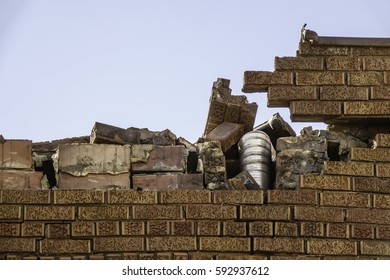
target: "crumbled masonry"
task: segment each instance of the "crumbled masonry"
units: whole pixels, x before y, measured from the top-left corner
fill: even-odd
[[[275,71],[245,71],[243,91],[247,93],[267,92],[268,107],[289,107],[292,121],[323,122],[329,125],[326,131],[305,127],[298,136],[280,115],[256,117],[258,105],[247,101],[245,95],[232,95],[228,79],[219,78],[213,83],[209,110],[203,135],[196,143],[192,143],[168,130],[150,131],[145,128],[122,128],[95,122],[90,135],[38,143],[27,140],[15,140],[0,136],[0,259],[73,259],[77,260],[124,259],[132,260],[163,259],[260,259],[264,260],[305,259],[390,259],[390,47],[388,38],[348,38],[319,36],[316,32],[303,28],[297,57],[275,57]],[[250,146],[254,152],[243,156],[243,142],[249,144],[248,133],[264,135],[270,144],[268,148],[255,141]],[[256,180],[254,169],[270,176],[263,181]],[[252,163],[254,155],[267,157],[267,161]],[[251,167],[243,171],[243,162]]]

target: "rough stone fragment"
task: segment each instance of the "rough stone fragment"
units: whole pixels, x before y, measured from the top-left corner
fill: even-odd
[[[328,255],[357,255],[357,243],[352,241],[330,240],[318,240],[312,239],[308,241],[308,249],[307,249],[309,254]]]
[[[110,189],[114,188],[125,189],[130,189],[130,173],[123,173],[115,175],[107,174],[89,174],[85,176],[78,177],[65,173],[60,172],[58,175],[58,188],[63,190],[66,189]]]
[[[11,252],[29,252],[33,253],[35,252],[36,244],[36,240],[34,239],[28,238],[8,238],[4,237],[6,238],[0,238],[0,252],[10,253]]]
[[[291,253],[304,253],[304,241],[303,239],[281,238],[277,238],[255,237],[254,240],[254,250],[257,251],[280,252]]]
[[[242,237],[200,237],[200,251],[207,251],[228,252],[250,252],[250,239]]]
[[[267,107],[289,107],[290,101],[299,100],[317,100],[317,91],[315,86],[269,86],[268,90],[267,101],[268,99]]]
[[[144,237],[100,237],[94,239],[94,252],[131,252],[144,251]]]
[[[383,83],[383,74],[382,74],[378,72],[351,72],[353,73],[348,73],[348,84],[351,85],[361,86],[368,85],[379,85]]]
[[[319,57],[276,57],[275,60],[275,70],[323,70],[323,65],[324,61],[323,58]]]
[[[347,115],[379,116],[385,115],[385,117],[389,115],[390,115],[390,101],[352,101],[348,102],[344,102],[344,114]]]
[[[74,220],[75,218],[75,209],[74,207],[66,206],[28,206],[28,205],[24,207],[24,218],[27,220],[35,220],[39,221],[50,220]]]
[[[30,189],[37,190],[41,189],[41,180],[43,175],[42,172],[18,170],[0,170],[0,189]]]
[[[320,100],[341,100],[339,101],[346,100],[369,100],[369,87],[359,87],[337,86],[322,86],[320,92]]]
[[[122,146],[121,145],[87,144],[69,144],[67,145],[60,145],[58,149],[58,169],[62,172],[70,174],[74,176],[84,176],[88,174],[98,174],[102,173],[115,174],[128,173],[130,169],[130,146],[126,145]]]
[[[32,140],[6,140],[0,143],[0,168],[5,169],[3,168],[10,169],[31,169],[33,164],[32,159]]]
[[[203,189],[204,184],[203,181],[203,174],[192,174],[170,173],[156,173],[154,174],[138,174],[132,176],[132,185],[133,189],[144,190],[159,190],[182,189]]]
[[[157,192],[149,191],[144,191],[124,190],[112,190],[108,191],[108,203],[111,204],[156,204],[157,202]]]
[[[321,175],[323,176],[315,175],[302,175],[301,177],[300,184],[300,188],[309,189],[333,190],[350,190],[351,187],[350,178],[345,176],[335,176]]]
[[[195,251],[196,249],[196,238],[192,236],[171,236],[167,237],[147,237],[146,241],[147,245],[147,250],[150,251]]]
[[[121,145],[128,144],[135,144],[140,143],[140,137],[139,132],[135,131],[131,131],[121,128],[106,124],[97,122],[96,121],[92,129],[90,139],[90,143],[101,144],[117,144]]]
[[[134,207],[134,219],[155,220],[153,219],[160,220],[169,219],[173,220],[177,219],[181,219],[183,218],[183,214],[182,207],[177,205],[168,205],[170,206],[162,205],[137,205],[135,206]]]
[[[340,72],[298,72],[296,75],[296,84],[299,85],[344,85],[344,74]]]
[[[186,212],[186,219],[227,219],[225,220],[231,219],[235,219],[236,217],[236,208],[235,206],[227,205],[188,205],[187,204],[185,214]]]
[[[324,173],[327,174],[341,175],[362,176],[374,176],[374,164],[370,163],[362,162],[344,162],[326,161],[324,164]]]
[[[122,220],[127,219],[130,217],[129,212],[129,207],[127,206],[100,206],[82,207],[80,206],[78,210],[78,218],[81,220]]]
[[[207,134],[205,139],[208,141],[220,141],[221,143],[221,148],[223,152],[225,152],[229,150],[232,146],[238,142],[240,138],[244,135],[244,126],[240,124],[228,122],[224,122],[218,126],[214,129],[208,134]]]
[[[2,203],[7,204],[49,204],[50,202],[50,191],[42,190],[33,190],[35,191],[27,190],[3,190],[2,193]]]
[[[246,206],[244,205],[239,207],[241,207],[240,215],[240,219],[244,219],[269,220],[289,220],[290,218],[291,212],[289,207],[285,206]]]
[[[179,146],[155,146],[151,148],[149,145],[135,145],[131,148],[136,150],[138,155],[138,149],[145,149],[145,152],[143,154],[147,155],[146,162],[139,160],[140,161],[135,160],[136,157],[132,153],[131,160],[132,163],[131,168],[133,172],[183,172],[187,169],[185,165],[187,154],[185,147],[181,145]]]
[[[104,192],[101,190],[56,190],[53,192],[54,200],[54,204],[100,204],[104,203]]]

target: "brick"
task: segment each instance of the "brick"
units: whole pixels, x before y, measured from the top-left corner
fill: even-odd
[[[188,260],[189,258],[188,253],[174,253],[173,255],[173,259],[176,260]]]
[[[279,237],[281,238],[273,238],[255,237],[254,240],[254,251],[264,251],[276,253],[274,252],[282,253],[280,252],[291,253],[304,253],[304,240],[299,239],[285,238]]]
[[[271,222],[262,221],[260,222],[250,222],[249,225],[249,235],[252,236],[272,236],[273,234],[273,223]]]
[[[237,143],[244,134],[244,125],[236,123],[228,122],[225,121],[212,130],[211,132],[206,135],[205,139],[208,141],[220,141],[222,151],[224,152],[228,151],[231,147]]]
[[[36,248],[35,243],[36,243],[35,239],[27,238],[0,238],[0,252],[10,253],[13,252],[29,252],[34,253]]]
[[[220,222],[216,221],[199,221],[197,227],[198,228],[197,233],[200,236],[210,236],[214,235],[217,236],[221,234],[221,231]]]
[[[186,154],[185,147],[181,145],[179,146],[155,146],[149,147],[152,145],[133,145],[132,148],[131,163],[132,161],[131,170],[135,172],[185,172],[185,160]],[[143,159],[140,158],[139,154],[147,155]]]
[[[146,231],[148,235],[169,235],[170,233],[170,223],[166,221],[160,221],[156,220],[158,221],[148,221],[147,224],[147,231]]]
[[[303,206],[296,206],[294,212],[296,221],[297,220],[309,221],[334,222],[344,222],[344,212],[342,209],[338,208],[322,208]]]
[[[63,172],[59,172],[58,177],[58,189],[62,190],[65,189],[105,189],[114,187],[124,189],[130,189],[130,173],[123,173],[115,175],[107,174],[89,174],[85,176],[77,177]]]
[[[227,191],[221,190],[219,191],[215,191],[213,192],[214,196],[214,203],[219,204],[263,204],[264,200],[264,198],[263,200],[264,195],[263,191],[251,190],[229,190]]]
[[[387,72],[385,72],[384,75],[384,82],[387,86],[388,85],[390,84],[390,74]]]
[[[358,224],[355,224],[351,225],[352,230],[351,231],[352,234],[351,235],[352,238],[361,239],[374,239],[374,226],[372,225]]]
[[[387,241],[362,241],[361,244],[361,254],[364,255],[377,255],[390,256],[390,243]]]
[[[300,235],[304,237],[320,237],[324,236],[324,225],[323,223],[315,222],[302,222],[300,226]]]
[[[43,174],[42,172],[29,171],[21,170],[0,170],[0,188],[3,189],[15,190],[19,189],[23,189],[40,190],[41,188],[41,181]]]
[[[127,221],[125,222],[121,222],[122,226],[122,235],[144,235],[145,233],[145,227],[144,222],[138,221]]]
[[[348,73],[348,85],[362,86],[367,85],[381,85],[383,82],[383,76],[381,73],[375,72],[351,72],[353,73]]]
[[[330,175],[328,174],[340,175],[363,176],[374,176],[374,164],[370,163],[362,162],[343,162],[328,161],[324,162],[324,173]]]
[[[315,45],[309,44],[311,43],[300,43],[299,46],[299,50],[298,52],[299,56],[336,56],[334,55],[341,56],[345,56],[350,54],[349,48],[345,46],[333,46]]]
[[[357,243],[352,241],[330,240],[320,240],[310,239],[307,243],[307,249],[309,254],[324,255],[357,255]]]
[[[371,116],[375,116],[390,115],[390,101],[365,101],[367,102],[361,101],[351,101],[349,102],[345,102],[344,105],[344,114],[347,115],[360,115],[364,116],[368,115]]]
[[[3,237],[7,236],[11,237],[20,236],[20,224],[12,223],[0,223],[0,236]]]
[[[267,97],[268,103],[268,107],[289,107],[290,101],[303,100],[317,100],[317,90],[315,86],[270,86],[268,89],[268,93]]]
[[[352,178],[353,190],[356,191],[382,193],[390,193],[390,179],[382,178],[359,177],[354,177],[356,178]]]
[[[162,205],[138,205],[134,206],[134,219],[143,219],[147,220],[172,219],[170,220],[178,219],[182,219],[183,217],[183,211],[181,206],[175,205],[168,205],[170,206]]]
[[[10,205],[0,205],[0,220],[16,220],[21,219],[21,208],[20,206]]]
[[[268,190],[267,195],[267,199],[269,204],[291,204],[296,205],[298,204],[317,205],[317,193],[316,191],[308,190]]]
[[[72,237],[87,237],[94,236],[95,234],[95,223],[93,222],[73,222],[71,226],[72,230],[71,231]]]
[[[186,219],[236,219],[236,208],[235,206],[225,205],[187,205],[186,208]]]
[[[191,260],[214,260],[214,254],[210,253],[199,253],[195,252],[197,253],[190,253],[189,256]]]
[[[124,220],[130,218],[129,207],[125,206],[94,206],[92,207],[79,207],[78,216],[79,220]]]
[[[70,238],[70,224],[48,224],[46,225],[47,229],[47,237],[53,239],[64,238],[62,239],[69,238]]]
[[[238,222],[230,221],[228,222],[224,222],[223,225],[223,235],[226,236],[246,236],[246,223],[244,222]]]
[[[164,191],[160,192],[160,199],[162,204],[193,204],[200,203],[198,204],[207,203],[211,203],[211,192],[207,190],[175,190],[171,191]]]
[[[85,253],[89,254],[91,250],[90,247],[90,241],[88,240],[69,240],[45,239],[41,241],[40,242],[40,253],[45,254],[68,254]]]
[[[147,237],[146,240],[147,251],[194,251],[197,249],[196,244],[196,238],[192,236],[168,236],[166,237]]]
[[[159,260],[172,260],[172,254],[170,253],[156,253],[156,259]]]
[[[376,238],[379,239],[390,239],[390,226],[378,226],[380,225],[376,226]]]
[[[62,206],[25,206],[24,216],[26,220],[74,220],[75,218],[75,209],[74,207]]]
[[[58,169],[62,172],[77,176],[84,176],[91,173],[94,174],[104,173],[113,174],[128,173],[130,169],[130,145],[124,145],[96,144],[80,144],[60,144],[58,148]]]
[[[55,190],[54,192],[53,190],[54,200],[54,204],[100,204],[104,203],[104,192],[101,190]]]
[[[253,130],[255,120],[257,112],[258,106],[255,102],[251,103],[244,103],[241,108],[240,120],[239,122],[244,125],[244,132],[246,133]]]
[[[240,206],[241,208],[240,215],[240,219],[246,219],[267,220],[289,220],[290,218],[290,208],[286,206]]]
[[[100,237],[94,239],[94,252],[133,252],[144,251],[144,237]]]
[[[298,236],[298,227],[297,223],[279,222],[275,222],[275,236],[280,236],[293,237]]]
[[[287,72],[278,72],[256,71],[244,71],[244,85],[242,91],[246,93],[255,92],[262,92],[267,91],[269,85],[293,85],[293,73]]]
[[[385,178],[390,178],[390,164],[388,163],[376,163],[375,168],[376,177]]]
[[[351,50],[351,55],[354,56],[389,56],[390,54],[390,49],[387,47],[376,47],[369,46],[365,47],[352,47]]]
[[[275,70],[323,70],[324,68],[324,62],[323,58],[317,57],[276,57],[275,60]]]
[[[330,238],[349,238],[349,226],[343,223],[329,223],[331,224],[327,224],[327,231],[326,236]]]
[[[350,153],[350,159],[353,161],[364,161],[385,162],[390,162],[390,149],[384,148],[377,148],[373,149],[367,148],[362,148],[352,147]]]
[[[371,87],[371,96],[370,94],[371,99],[375,100],[389,100],[390,98],[390,87],[388,86],[373,86],[375,87]]]
[[[97,221],[96,224],[96,235],[99,236],[112,236],[119,235],[120,233],[119,221]]]
[[[390,58],[386,57],[365,57],[363,61],[363,69],[366,70],[382,70],[386,71],[390,70]]]
[[[7,204],[49,204],[50,202],[50,191],[42,190],[41,191],[37,190],[32,191],[28,190],[3,190],[2,193],[2,203]]]
[[[370,95],[369,94],[369,87],[360,87],[340,86],[323,86],[320,90],[320,100],[369,100]]]
[[[20,226],[22,226],[21,230],[22,232],[22,236],[25,237],[43,237],[45,234],[44,225],[45,227],[44,223],[36,222],[25,222]]]
[[[107,254],[106,257],[107,260],[120,260],[122,259],[122,255],[120,254]]]
[[[223,253],[221,253],[216,256],[217,261],[218,260],[268,260],[268,257],[264,255],[258,254],[252,255],[246,254],[240,253],[242,254]]]
[[[370,194],[359,193],[353,192],[324,192],[320,194],[320,205],[323,206],[347,207],[355,207],[366,208],[371,207],[371,203]]]
[[[228,252],[250,252],[250,238],[238,237],[200,237],[200,243],[199,247],[200,251],[207,251]]]
[[[2,169],[6,168],[7,169],[31,169],[33,164],[32,159],[32,140],[7,140],[0,144],[0,168]]]
[[[281,255],[277,256],[272,256],[271,255],[270,260],[321,260],[321,257],[317,256],[299,255]]]
[[[374,194],[373,197],[373,207],[376,208],[381,208],[390,209],[390,195]]]
[[[138,174],[132,176],[132,183],[133,189],[152,190],[191,189],[203,189],[203,174],[192,174],[170,173],[155,173],[153,174]]]
[[[91,260],[104,260],[104,255],[102,254],[93,254],[95,255],[90,255],[89,258]]]
[[[326,59],[326,66],[328,70],[339,70],[356,71],[360,70],[360,59],[355,57],[329,57],[327,58]]]
[[[375,142],[376,142],[378,147],[383,147],[390,148],[390,134],[377,134],[375,137]]]
[[[171,224],[172,224],[171,229],[172,235],[194,235],[195,233],[195,229],[194,222],[188,221],[172,221]]]
[[[156,204],[157,202],[157,192],[153,191],[145,191],[123,190],[109,190],[108,193],[108,203],[111,204]]]
[[[236,123],[237,125],[239,122],[241,110],[241,106],[236,104],[227,103],[226,106],[225,114],[224,118],[224,122]],[[218,126],[213,129],[213,130],[217,128]]]
[[[372,209],[374,210],[364,209],[349,209],[347,210],[347,214],[346,221],[349,222],[358,223],[379,224],[390,224],[390,210]]]
[[[314,175],[303,175],[299,178],[301,178],[300,183],[300,187],[303,189],[307,189],[328,190],[350,190],[350,178],[348,177],[342,176]]]
[[[344,74],[340,72],[298,72],[296,75],[296,84],[300,86],[301,85],[344,85]]]
[[[290,110],[293,121],[309,121],[307,120],[316,121],[323,121],[327,119],[327,118],[339,116],[342,114],[342,103],[334,101],[292,101],[290,104]]]

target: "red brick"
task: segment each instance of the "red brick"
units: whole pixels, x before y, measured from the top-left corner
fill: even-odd
[[[320,92],[320,100],[369,100],[369,87],[360,87],[340,86],[322,86]]]
[[[161,219],[181,219],[183,218],[183,214],[182,207],[177,205],[172,205],[168,206],[164,205],[138,205],[134,206],[134,219],[144,219],[148,220]]]
[[[300,204],[317,205],[317,193],[316,191],[308,190],[268,190],[267,195],[267,199],[269,204],[290,204],[295,205]]]
[[[344,74],[339,72],[298,72],[296,75],[296,84],[299,85],[343,85],[344,83]]]
[[[275,222],[275,236],[279,236],[292,237],[298,236],[298,227],[297,223],[279,222]]]
[[[41,181],[43,174],[42,172],[29,171],[21,170],[0,170],[0,189],[9,189],[11,190],[22,189],[41,190]]]
[[[384,178],[390,178],[390,163],[376,163],[375,168],[375,172],[377,177]]]
[[[346,221],[349,222],[359,223],[380,224],[390,224],[390,210],[383,210],[375,209],[371,210],[367,209],[348,209],[347,212],[347,216]]]
[[[390,243],[387,241],[362,241],[361,244],[361,254],[364,255],[373,255],[386,256],[390,256]]]
[[[322,255],[357,255],[357,243],[352,241],[330,240],[323,240],[309,239],[307,245],[307,249],[309,254]]]
[[[144,237],[100,237],[94,239],[94,252],[133,252],[144,251]]]
[[[374,164],[365,162],[342,162],[330,161],[326,161],[324,164],[324,173],[326,174],[341,175],[364,176],[374,176]]]
[[[339,70],[356,71],[360,70],[360,59],[355,57],[329,57],[327,58],[326,59],[326,66],[328,70]]]
[[[250,222],[249,225],[249,235],[252,236],[272,236],[273,234],[273,222],[259,221],[257,222]]]
[[[28,238],[0,238],[0,252],[10,253],[13,252],[29,252],[34,253],[36,249],[36,243],[35,239]]]
[[[374,194],[374,198],[373,207],[376,208],[381,208],[390,209],[390,195]]]
[[[153,191],[145,191],[123,190],[109,190],[108,193],[108,203],[111,204],[156,204],[157,202],[157,192]]]
[[[33,164],[32,159],[32,140],[7,140],[0,144],[0,168],[2,169],[6,168],[7,169],[31,169]]]
[[[206,251],[227,252],[250,252],[250,238],[240,237],[200,237],[200,243],[199,247],[200,251]]]
[[[236,214],[236,208],[235,206],[225,205],[187,205],[186,208],[186,219],[227,219],[225,220],[231,219],[235,219],[237,218]]]
[[[241,207],[240,212],[240,219],[243,220],[249,219],[258,220],[289,220],[291,215],[290,212],[291,214],[290,208],[286,206],[239,206]]]
[[[259,204],[263,204],[263,198],[264,194],[263,191],[249,190],[232,190],[226,191],[223,190],[219,191],[215,191],[213,192],[214,196],[214,203],[219,204],[254,204],[258,205]]]
[[[207,190],[173,190],[171,191],[164,191],[160,192],[160,199],[162,204],[194,204],[211,203],[211,192]]]
[[[361,239],[374,239],[374,227],[373,225],[359,224],[354,224],[350,227],[352,227],[352,232],[351,236],[352,238]]]
[[[361,207],[359,208],[371,207],[370,194],[351,192],[324,192],[320,194],[320,205],[323,206],[348,207]]]
[[[327,232],[326,236],[330,238],[349,238],[349,226],[343,223],[329,223],[331,224],[327,224]]]
[[[55,190],[54,192],[53,190],[54,200],[54,204],[100,204],[104,203],[104,191],[102,190]]]
[[[299,239],[287,238],[273,238],[255,237],[254,240],[254,251],[265,251],[275,253],[275,252],[282,253],[280,252],[289,253],[304,253],[304,240]]]
[[[64,240],[58,239],[45,239],[41,241],[40,242],[40,253],[45,254],[67,254],[84,253],[89,254],[91,251],[90,241],[88,240],[72,240],[62,239]]]
[[[324,62],[323,58],[317,57],[276,57],[275,60],[275,70],[323,70],[324,68]]]
[[[344,212],[342,209],[338,208],[322,208],[302,206],[295,206],[295,212],[294,210],[295,218],[296,220],[311,221],[336,222],[344,222]]]
[[[348,177],[342,176],[312,175],[303,175],[299,178],[301,178],[300,183],[300,187],[304,189],[308,189],[329,190],[350,190],[350,178]]]
[[[300,226],[300,235],[306,237],[320,237],[324,236],[324,225],[323,223],[313,222],[302,222]]]
[[[196,244],[196,238],[192,236],[166,236],[164,237],[147,237],[146,240],[147,251],[194,251],[197,249]]]

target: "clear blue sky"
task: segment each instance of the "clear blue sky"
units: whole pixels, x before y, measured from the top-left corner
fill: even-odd
[[[95,121],[102,122],[122,127],[145,127],[155,131],[168,128],[177,135],[194,142],[203,132],[208,111],[212,83],[219,77],[230,79],[234,95],[241,94],[243,71],[248,70],[273,70],[274,56],[295,56],[300,36],[300,29],[305,22],[320,35],[343,36],[390,37],[390,2],[386,0],[369,1],[353,0],[304,1],[204,0],[189,1],[157,0],[128,1],[122,0],[0,0],[0,133],[6,138],[20,138],[40,141],[88,135]],[[278,111],[290,123],[288,109],[267,109],[265,93],[257,93],[246,96],[260,105],[255,124],[261,123]],[[305,124],[296,123],[292,127],[298,132]],[[313,127],[320,128],[325,127],[317,122]]]

